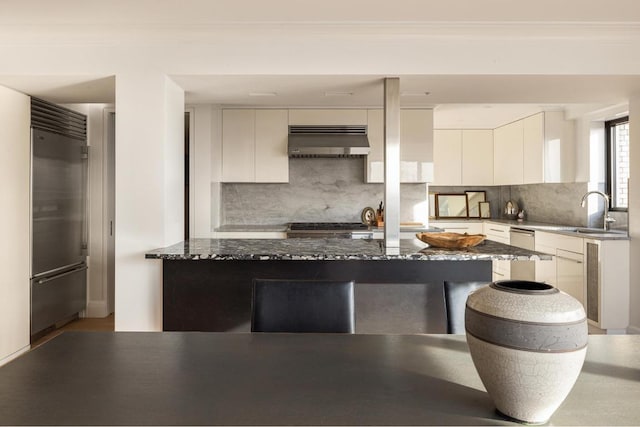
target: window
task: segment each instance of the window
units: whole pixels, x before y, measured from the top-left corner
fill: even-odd
[[[606,153],[607,165],[606,188],[607,193],[611,196],[611,210],[626,211],[628,207],[628,189],[629,167],[629,117],[622,118],[605,122],[606,140]]]

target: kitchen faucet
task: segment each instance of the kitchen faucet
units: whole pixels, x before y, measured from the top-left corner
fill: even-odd
[[[603,197],[605,201],[605,206],[604,219],[603,228],[606,232],[609,228],[609,224],[616,221],[609,214],[610,201],[610,197],[606,194],[602,192],[598,191],[590,191],[585,193],[582,199],[581,206],[585,208],[586,200],[590,194],[597,194]]]

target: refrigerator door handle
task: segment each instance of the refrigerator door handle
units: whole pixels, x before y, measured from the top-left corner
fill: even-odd
[[[45,283],[53,281],[65,276],[69,275],[86,270],[89,268],[87,266],[83,266],[78,268],[71,270],[52,276],[37,280],[37,284],[45,284]]]
[[[88,145],[83,145],[81,148],[82,170],[82,196],[83,200],[82,207],[82,233],[81,252],[83,256],[88,256],[88,237],[89,233],[88,226],[89,228],[88,221],[89,202],[88,191],[88,167],[89,149]]]

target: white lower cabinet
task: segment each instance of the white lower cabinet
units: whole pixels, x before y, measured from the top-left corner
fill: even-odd
[[[535,261],[535,280],[541,282],[556,286],[557,277],[556,272],[556,249],[554,239],[555,234],[537,231],[535,232],[535,251],[545,253],[553,256],[552,260]]]
[[[556,287],[572,296],[585,305],[586,301],[585,298],[586,292],[584,274],[584,261],[583,238],[536,231],[535,245],[536,251],[554,255],[554,260],[550,261],[536,261],[536,281],[544,282]]]
[[[487,221],[483,225],[483,230],[488,240],[494,241],[505,244],[510,244],[510,226]],[[492,280],[506,280],[510,279],[511,271],[511,261],[507,260],[494,260],[492,270]]]
[[[536,251],[554,255],[553,261],[536,261],[536,280],[548,283],[576,298],[584,305],[589,323],[610,333],[624,333],[629,324],[629,303],[628,298],[630,286],[629,269],[629,240],[600,240],[568,236],[544,232],[536,232]]]
[[[498,260],[494,260],[492,266],[492,281],[506,280],[510,280],[510,275],[511,261]]]
[[[488,240],[490,240],[505,244],[510,244],[510,226],[502,224],[486,221],[483,225],[483,232],[487,237]]]
[[[556,271],[557,275],[556,284],[557,288],[572,296],[585,305],[584,267],[583,254],[556,248]]]
[[[430,224],[435,227],[442,229],[446,232],[464,233],[471,234],[483,234],[483,223],[479,221],[450,222],[442,222],[432,221]]]
[[[629,325],[629,294],[630,288],[629,261],[629,240],[606,240],[584,239],[586,298],[586,310],[589,323],[610,333],[626,333],[626,329]]]

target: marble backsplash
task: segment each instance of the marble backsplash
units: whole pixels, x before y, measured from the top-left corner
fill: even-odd
[[[363,159],[328,159],[319,158],[315,159],[289,159],[290,182],[282,184],[230,183],[221,184],[221,224],[281,224],[289,222],[359,222],[362,209],[368,206],[376,208],[383,198],[384,189],[382,184],[368,184],[364,182],[365,166]],[[589,205],[597,207],[597,211],[589,216],[588,209],[581,207],[581,198],[588,190],[588,183],[549,183],[506,186],[429,186],[422,184],[401,184],[400,221],[426,221],[428,209],[427,192],[462,193],[466,190],[484,190],[490,205],[492,218],[504,218],[504,206],[510,199],[525,211],[525,218],[530,221],[579,226],[602,227],[604,205],[600,198],[593,196],[588,199]],[[628,222],[626,213],[615,213],[617,221],[613,224],[613,228],[625,228]]]
[[[429,187],[429,192],[455,193],[462,193],[466,190],[486,190],[486,197],[490,204],[492,218],[505,218],[504,207],[509,200],[516,202],[521,210],[525,210],[525,219],[531,221],[587,227],[602,227],[604,205],[600,198],[593,196],[588,199],[589,206],[595,204],[597,211],[590,216],[588,209],[581,207],[582,196],[588,191],[588,183],[548,183],[544,184],[535,184],[504,186],[478,187],[468,186],[433,186]],[[626,213],[615,213],[616,222],[613,228],[625,228],[627,224],[627,218]]]
[[[278,224],[290,222],[360,222],[362,209],[369,206],[375,209],[383,198],[384,189],[382,184],[368,184],[364,182],[365,172],[363,158],[315,158],[313,159],[289,159],[289,183],[279,184],[227,183],[221,185],[221,223],[226,224]],[[427,184],[401,184],[400,221],[427,221]]]
[[[549,183],[545,184],[539,184],[517,185],[508,187],[508,191],[503,191],[502,207],[509,200],[517,202],[520,209],[524,210],[526,220],[580,226],[590,226],[588,212],[586,208],[581,207],[582,196],[587,192],[588,183]],[[599,203],[595,199],[588,202]],[[598,221],[594,217],[592,221]]]

